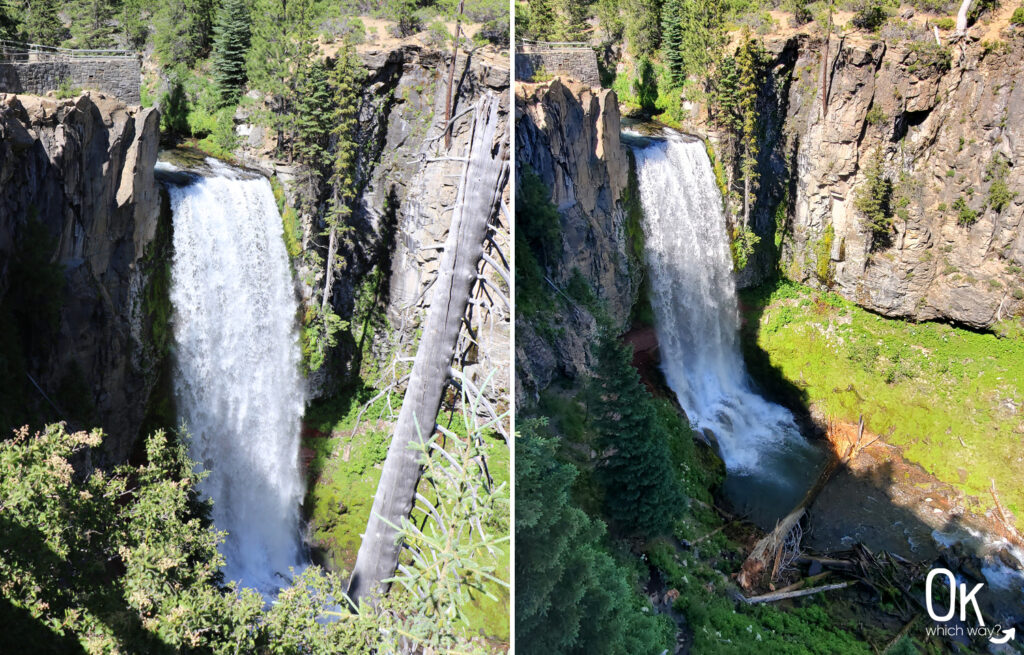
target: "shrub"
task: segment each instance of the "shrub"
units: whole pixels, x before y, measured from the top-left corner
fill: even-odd
[[[876,126],[885,123],[888,118],[884,111],[876,105],[872,105],[872,106],[867,113],[865,119],[868,124]]]
[[[444,22],[439,18],[432,21],[427,28],[427,42],[438,47],[443,46],[452,38]]]
[[[957,221],[960,226],[968,227],[972,225],[977,221],[979,214],[977,211],[968,207],[965,200],[961,197],[956,200],[953,204],[953,209],[957,211]]]
[[[892,13],[894,5],[890,0],[861,0],[858,7],[852,22],[857,27],[868,30],[876,33],[888,19]]]
[[[510,43],[510,39],[509,26],[507,21],[499,20],[492,20],[483,24],[479,31],[473,36],[473,41],[478,44],[490,43],[502,48],[508,47]]]
[[[1015,10],[1010,19],[1010,24],[1018,26],[1024,26],[1024,5],[1023,5]]]
[[[991,181],[986,200],[986,204],[998,213],[1002,212],[1016,196],[1016,192],[1010,192],[1006,182],[1009,171],[1009,162],[1005,155],[997,152],[993,156],[986,169],[984,181]]]
[[[954,29],[955,25],[955,19],[948,17],[944,17],[933,20],[933,24],[941,30],[948,31]]]
[[[74,87],[70,78],[62,78],[56,91],[56,97],[59,99],[67,99],[74,98],[81,94],[82,89],[78,87]]]

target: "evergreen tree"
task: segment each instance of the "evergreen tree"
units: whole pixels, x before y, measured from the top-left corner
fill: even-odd
[[[119,26],[124,35],[129,47],[139,49],[144,47],[148,38],[151,13],[149,9],[150,3],[145,0],[122,0],[118,17]]]
[[[635,56],[653,56],[660,45],[660,33],[661,5],[660,0],[623,0],[623,8],[625,15],[625,34],[629,49]]]
[[[533,420],[522,423],[516,442],[516,594],[516,635],[521,651],[527,653],[550,653],[609,654],[660,653],[671,643],[674,630],[663,619],[644,612],[645,601],[629,586],[629,573],[613,560],[602,545],[605,531],[603,523],[592,519],[571,503],[569,491],[577,472],[573,466],[560,461],[553,443],[541,435],[544,425],[542,421]]]
[[[586,41],[589,28],[587,21],[588,11],[588,3],[578,0],[560,0],[559,12],[557,22],[557,35],[560,40],[569,41]]]
[[[153,17],[155,53],[160,62],[169,67],[179,63],[189,67],[209,53],[210,40],[212,28],[215,0],[160,0]]]
[[[58,14],[58,3],[54,0],[27,0],[24,13],[24,26],[25,40],[31,43],[45,45],[58,46],[65,40],[67,32]]]
[[[706,79],[715,71],[721,59],[723,49],[727,41],[725,30],[725,10],[723,0],[682,0],[680,15],[681,28],[680,33],[680,53],[682,70],[687,77],[692,76]]]
[[[631,350],[606,332],[597,344],[594,389],[596,404],[594,424],[597,429],[599,447],[605,455],[598,469],[598,477],[605,492],[606,511],[613,524],[628,533],[643,536],[655,536],[669,532],[681,510],[683,498],[670,462],[667,434],[656,415],[649,395],[631,362]]]
[[[529,31],[527,34],[537,41],[550,41],[554,35],[555,21],[554,13],[550,4],[550,0],[530,0],[528,5],[529,11]]]
[[[76,48],[97,48],[110,47],[113,33],[112,19],[114,14],[114,8],[109,0],[76,0],[68,4],[67,11],[71,19],[70,28],[71,39],[67,45]]]
[[[286,137],[293,136],[295,119],[294,109],[299,70],[313,53],[313,40],[311,34],[312,0],[255,0],[252,13],[251,44],[247,57],[247,72],[250,87],[258,90],[270,96],[270,111],[258,116],[264,123],[276,130],[279,150],[283,147]]]
[[[0,39],[16,39],[18,30],[18,22],[15,11],[7,4],[6,0],[0,0]]]
[[[857,189],[854,199],[854,207],[867,218],[870,229],[880,244],[884,244],[892,228],[893,222],[892,200],[893,188],[892,182],[885,176],[883,166],[883,150],[880,146],[875,152],[869,161],[865,171],[865,183]]]
[[[237,104],[246,80],[246,54],[250,44],[250,20],[248,0],[224,0],[218,13],[214,29],[213,52],[213,77],[217,88],[221,107]]]
[[[662,58],[668,70],[669,78],[673,86],[679,87],[686,81],[687,73],[684,67],[684,61],[682,49],[683,9],[683,0],[667,0],[662,8]]]
[[[744,27],[742,43],[736,55],[738,111],[741,117],[739,141],[740,151],[740,169],[744,182],[743,215],[743,230],[749,229],[750,221],[751,194],[756,191],[758,178],[757,159],[759,152],[757,131],[759,123],[757,105],[758,90],[762,74],[764,55],[760,42],[750,37],[749,31]]]

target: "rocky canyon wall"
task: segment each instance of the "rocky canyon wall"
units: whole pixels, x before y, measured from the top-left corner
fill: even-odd
[[[14,404],[6,419],[66,419],[72,428],[102,427],[108,436],[103,449],[112,462],[127,459],[144,416],[163,348],[153,340],[168,317],[154,287],[169,258],[169,239],[159,238],[160,198],[152,175],[159,144],[158,111],[127,106],[102,94],[88,93],[71,100],[0,94],[0,304],[3,308],[5,402]],[[44,305],[57,309],[51,320],[38,321],[45,315]],[[25,297],[29,287],[38,289],[35,296]]]
[[[558,208],[560,240],[547,269],[551,277],[547,292],[570,305],[567,311],[555,313],[560,324],[543,331],[537,321],[518,320],[516,333],[517,395],[545,388],[557,374],[573,377],[589,369],[591,354],[589,349],[597,334],[597,323],[590,307],[568,298],[564,291],[575,276],[580,275],[601,302],[613,324],[624,328],[635,300],[642,272],[630,259],[627,249],[625,197],[629,179],[629,161],[626,149],[620,142],[620,116],[615,92],[557,80],[540,84],[516,84],[516,149],[517,185],[521,185],[525,171],[533,171],[550,191],[550,200]]]
[[[1024,161],[1024,89],[1017,80],[1024,44],[1019,39],[992,44],[967,41],[963,47],[921,42],[892,42],[856,35],[832,39],[828,52],[827,112],[822,109],[822,60],[825,50],[822,40],[805,35],[766,43],[772,61],[759,104],[764,126],[760,167],[762,186],[756,218],[763,245],[761,256],[741,277],[741,283],[754,284],[770,273],[770,245],[774,237],[781,242],[779,269],[789,277],[815,286],[828,287],[865,308],[887,316],[915,320],[946,320],[974,328],[987,328],[999,320],[1024,312]],[[867,192],[869,171],[876,156],[881,158],[881,174],[891,187],[887,207],[893,226],[887,235],[874,233],[864,212],[855,207],[857,196]],[[721,141],[721,135],[708,131],[713,140]]]

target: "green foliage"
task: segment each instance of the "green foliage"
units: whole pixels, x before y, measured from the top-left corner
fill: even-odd
[[[72,80],[69,78],[62,78],[56,90],[56,95],[58,99],[68,99],[75,98],[81,94],[82,92],[81,88],[74,86]]]
[[[991,183],[987,195],[986,204],[999,214],[1016,198],[1017,192],[1010,192],[1006,182],[1009,172],[1009,161],[1003,153],[995,152],[986,169],[984,181]]]
[[[948,17],[943,17],[932,20],[933,24],[941,30],[948,31],[954,29],[955,25],[955,19]]]
[[[948,48],[930,41],[913,43],[908,46],[908,51],[916,55],[907,67],[908,73],[919,75],[926,73],[941,74],[949,71],[952,65],[952,54]]]
[[[191,133],[188,122],[188,102],[183,82],[178,73],[172,73],[167,83],[167,91],[161,96],[160,103],[161,126],[163,135],[172,137],[177,136],[186,136]]]
[[[814,245],[814,251],[816,259],[816,274],[820,282],[830,286],[832,285],[834,272],[831,260],[831,255],[834,239],[834,228],[832,224],[829,224],[821,238]]]
[[[119,12],[117,18],[119,31],[123,34],[128,47],[140,50],[144,48],[149,36],[149,25],[151,13],[148,9],[150,3],[145,0],[121,0]]]
[[[637,57],[653,56],[659,47],[661,38],[660,31],[660,12],[661,2],[657,0],[620,0],[620,5],[624,18],[624,31],[629,51]]]
[[[59,3],[52,0],[27,0],[24,6],[22,29],[24,33],[24,39],[29,42],[43,45],[58,46],[67,38],[67,31],[59,15]]]
[[[963,227],[969,227],[975,223],[979,217],[979,212],[969,207],[963,197],[958,197],[954,202],[952,207],[957,213],[957,224]]]
[[[1010,19],[1010,24],[1017,26],[1024,26],[1024,5],[1015,9]]]
[[[550,202],[551,190],[526,162],[520,165],[519,183],[516,194],[516,255],[517,313],[527,317],[535,315],[541,308],[545,296],[544,268],[559,257],[562,246],[560,217],[556,207]]]
[[[257,119],[277,132],[277,150],[282,150],[286,136],[291,136],[296,118],[295,105],[298,95],[298,82],[300,78],[300,68],[310,60],[313,50],[312,29],[312,0],[256,0],[253,4],[250,47],[247,53],[247,75],[250,87],[269,96],[269,111],[258,112]]]
[[[888,119],[888,118],[881,106],[873,105],[868,111],[865,117],[866,122],[870,125],[877,126],[884,124]]]
[[[555,15],[550,0],[530,0],[526,2],[517,4],[516,16],[517,22],[516,28],[517,33],[528,39],[542,41],[550,41],[554,35],[555,25]]]
[[[756,247],[760,241],[760,237],[754,233],[752,229],[741,225],[737,225],[732,228],[730,244],[730,250],[733,262],[733,267],[735,271],[741,271],[746,267],[750,257],[755,251]]]
[[[516,632],[519,650],[532,653],[585,653],[608,654],[658,653],[670,646],[673,631],[664,621],[651,615],[649,604],[628,586],[626,571],[612,559],[602,545],[604,524],[588,516],[571,502],[569,488],[578,472],[573,466],[559,461],[553,441],[543,436],[546,427],[543,421],[532,420],[520,424],[521,432],[516,441]]]
[[[168,68],[179,65],[190,67],[209,53],[210,40],[216,3],[212,0],[161,0],[157,5],[152,18],[154,33],[153,39],[155,56],[162,65]]]
[[[855,26],[873,32],[877,32],[893,13],[897,7],[897,3],[893,0],[858,0],[855,16],[852,21]]]
[[[109,0],[73,0],[66,4],[65,10],[70,18],[70,34],[71,38],[67,45],[74,48],[98,48],[111,47],[113,31],[111,23],[114,13],[114,3]]]
[[[882,149],[878,148],[870,160],[865,170],[865,183],[855,191],[854,207],[865,216],[874,235],[879,242],[886,243],[892,229],[893,219],[892,201],[893,189],[892,183],[885,175],[883,168]]]
[[[669,64],[673,82],[678,86],[686,79],[708,80],[722,58],[722,51],[727,41],[725,30],[725,4],[720,0],[676,0],[676,5],[667,17],[666,24],[672,26],[678,33],[678,38],[673,34],[673,43],[663,42],[664,57]]]
[[[419,18],[416,13],[417,3],[415,0],[385,0],[384,7],[384,17],[396,23],[395,32],[395,36],[402,37],[410,36],[418,31],[421,27]]]
[[[587,37],[587,31],[589,27],[586,21],[588,14],[588,3],[576,0],[555,0],[557,4],[556,35],[558,39],[566,41],[585,41]]]
[[[309,304],[304,315],[301,331],[301,344],[304,364],[307,372],[314,372],[320,369],[326,360],[329,351],[337,345],[338,333],[349,328],[349,323],[343,320],[335,313],[329,304],[325,312],[320,304],[315,302]]]
[[[246,53],[249,47],[251,37],[249,7],[248,0],[224,0],[217,13],[216,21],[213,31],[213,77],[219,96],[221,106],[236,105],[240,97],[246,80]]]
[[[600,338],[595,351],[596,366],[593,387],[599,405],[594,409],[594,425],[597,431],[599,451],[605,453],[596,473],[604,491],[606,512],[614,526],[628,533],[643,536],[655,536],[669,532],[680,513],[683,499],[678,489],[675,473],[669,465],[666,435],[652,408],[650,396],[631,363],[631,349],[621,344],[606,331]]]
[[[684,53],[682,48],[683,30],[683,19],[684,5],[683,0],[666,0],[662,7],[661,25],[662,39],[662,58],[668,70],[668,77],[673,86],[681,86],[687,77],[684,68]]]
[[[108,472],[80,468],[87,451],[101,445],[100,431],[71,433],[54,424],[32,438],[26,429],[0,444],[0,498],[5,499],[0,532],[0,583],[5,591],[0,613],[8,637],[18,637],[25,652],[48,652],[59,643],[66,653],[76,641],[93,652],[190,652],[226,655],[233,653],[301,653],[314,654],[397,652],[400,639],[424,646],[446,644],[465,652],[473,647],[465,637],[451,634],[451,622],[430,611],[430,601],[393,593],[377,611],[365,606],[355,615],[340,604],[344,589],[342,577],[312,566],[279,593],[273,605],[265,611],[263,599],[255,590],[224,588],[219,570],[224,561],[217,548],[225,536],[211,529],[204,516],[210,506],[198,500],[197,484],[202,476],[185,454],[185,444],[175,444],[159,431],[146,441],[146,462],[139,466],[122,466]],[[448,598],[452,579],[471,584],[488,559],[478,553],[461,553],[443,569],[449,583],[423,584],[427,599]],[[452,518],[449,528],[466,531],[466,511],[460,511],[459,482],[479,478],[467,467],[461,471],[452,468],[454,487],[440,480],[436,498]],[[433,571],[425,563],[434,556],[435,542],[410,540],[415,557],[406,574],[424,582]]]

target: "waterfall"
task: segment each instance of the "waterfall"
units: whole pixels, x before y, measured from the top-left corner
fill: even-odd
[[[225,578],[270,595],[288,581],[289,567],[300,568],[305,559],[301,545],[299,507],[304,491],[298,457],[301,418],[305,400],[296,317],[298,307],[283,238],[282,221],[268,180],[234,170],[210,158],[210,172],[186,185],[169,187],[174,227],[171,301],[174,307],[174,388],[179,417],[191,434],[191,455],[209,474],[199,487],[213,502],[212,518],[216,528],[229,533],[222,549]]]
[[[644,212],[645,249],[663,373],[694,428],[715,439],[727,470],[726,493],[753,518],[771,522],[795,504],[817,472],[817,451],[805,441],[788,410],[763,398],[754,389],[744,365],[739,344],[739,315],[727,229],[719,190],[703,143],[669,132],[664,138],[633,140],[641,202]]]

